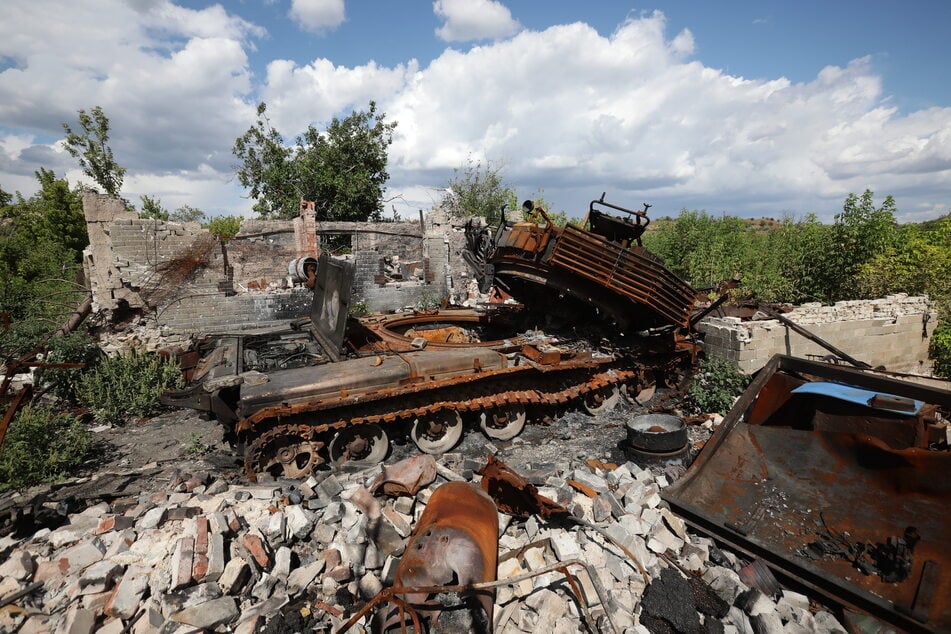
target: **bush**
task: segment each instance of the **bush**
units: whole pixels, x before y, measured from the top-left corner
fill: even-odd
[[[81,464],[89,452],[90,444],[90,435],[77,417],[64,413],[59,413],[50,407],[29,405],[19,411],[10,426],[0,454],[0,490],[25,487],[40,483],[60,480]]]
[[[929,357],[934,361],[933,370],[935,375],[940,377],[951,378],[951,321],[947,321],[940,324],[933,333],[930,343]]]
[[[741,373],[736,365],[732,362],[711,357],[705,357],[700,362],[698,370],[687,393],[686,406],[692,413],[699,414],[713,413],[726,414],[732,406],[736,397],[742,393],[750,382],[750,377]]]
[[[84,376],[93,369],[99,360],[101,353],[91,338],[85,332],[75,332],[68,335],[51,339],[49,343],[49,352],[45,360],[50,363],[81,363],[86,364],[86,368],[44,368],[39,374],[39,382],[56,396],[72,403],[78,403],[77,391]]]
[[[94,371],[85,375],[78,389],[78,395],[81,403],[93,411],[98,421],[114,424],[122,424],[127,418],[144,416],[155,410],[162,392],[182,385],[180,370],[176,364],[153,355],[134,351],[130,354],[104,360]]]

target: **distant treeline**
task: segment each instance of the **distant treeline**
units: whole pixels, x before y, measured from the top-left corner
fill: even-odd
[[[663,258],[668,267],[698,288],[710,287],[737,274],[743,276],[739,296],[753,297],[762,301],[799,303],[878,298],[891,293],[927,294],[938,307],[940,323],[931,343],[938,373],[951,377],[951,214],[929,222],[900,224],[896,220],[896,203],[890,195],[877,207],[869,190],[858,196],[850,194],[831,225],[822,223],[813,214],[801,219],[786,218],[776,223],[758,223],[731,216],[713,216],[703,211],[683,210],[677,219],[658,219],[644,238],[644,246]]]

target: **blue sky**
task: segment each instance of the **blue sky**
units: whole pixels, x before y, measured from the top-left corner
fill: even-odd
[[[468,159],[495,162],[522,198],[540,191],[553,207],[580,216],[589,200],[607,190],[609,199],[631,207],[650,200],[656,215],[675,215],[682,207],[747,216],[817,215],[829,221],[848,193],[872,189],[878,198],[895,195],[903,220],[920,220],[948,213],[951,202],[951,81],[946,41],[951,21],[951,2],[933,1],[666,2],[483,0],[357,2],[353,0],[243,0],[219,4],[162,0],[9,0],[0,7],[0,188],[32,193],[33,171],[44,165],[76,181],[85,179],[60,144],[62,121],[74,121],[77,110],[101,105],[112,121],[112,145],[118,160],[129,169],[122,193],[135,202],[143,194],[160,197],[167,208],[188,204],[213,213],[249,213],[251,204],[234,178],[231,145],[253,121],[255,103],[266,100],[273,123],[287,138],[375,101],[399,127],[390,154],[389,205],[404,212],[433,206],[452,173]]]

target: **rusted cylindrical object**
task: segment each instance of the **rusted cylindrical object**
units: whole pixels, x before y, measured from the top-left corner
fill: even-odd
[[[653,453],[665,453],[674,452],[684,448],[688,441],[686,426],[682,418],[669,414],[647,414],[637,416],[627,422],[627,439],[630,446],[636,450]]]
[[[318,263],[317,258],[309,257],[302,257],[291,260],[288,265],[288,273],[295,282],[305,282],[316,274]]]
[[[395,573],[394,586],[429,586],[487,582],[496,580],[498,553],[498,512],[492,499],[481,490],[465,482],[449,482],[436,489],[417,524]],[[474,592],[490,630],[493,617],[494,590],[482,590]],[[403,598],[415,604],[423,604],[427,596],[410,594]],[[437,618],[439,609],[433,604],[432,618]]]

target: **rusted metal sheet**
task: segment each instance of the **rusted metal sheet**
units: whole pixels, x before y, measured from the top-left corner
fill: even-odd
[[[430,454],[421,454],[401,461],[391,465],[385,465],[382,471],[371,486],[370,491],[375,494],[379,491],[392,497],[407,496],[413,497],[420,489],[432,483],[436,479],[437,468],[435,459]]]
[[[671,507],[700,529],[767,563],[777,576],[795,579],[845,606],[863,611],[906,631],[951,631],[951,514],[947,511],[951,496],[951,453],[926,446],[936,407],[951,412],[951,392],[849,368],[780,356],[771,360],[745,392],[683,478],[661,494]],[[847,403],[819,394],[792,392],[797,386],[816,381],[830,381],[926,404],[916,413],[901,413]]]
[[[431,586],[452,584],[454,578],[462,585],[496,581],[498,554],[498,514],[492,498],[466,482],[449,482],[436,489],[418,522],[397,568],[394,578],[394,586]],[[492,628],[494,597],[494,589],[473,591],[484,613],[489,632]],[[428,596],[421,593],[404,596],[409,603],[418,605],[426,603]],[[434,623],[439,617],[438,604],[431,602],[429,612]]]
[[[637,212],[606,203],[601,199],[593,202],[583,226],[568,225],[563,228],[548,223],[544,225],[526,222],[500,226],[495,239],[495,248],[488,260],[497,281],[521,299],[524,291],[534,286],[570,296],[607,316],[624,329],[640,330],[669,325],[688,328],[697,297],[696,290],[664,266],[661,260],[640,245],[640,236],[647,225],[646,210]],[[594,203],[635,215],[636,222],[594,210]]]
[[[613,291],[636,303],[649,307],[670,323],[685,327],[689,326],[689,319],[696,297],[695,291],[685,282],[668,270],[659,260],[643,247],[635,246],[625,248],[568,224],[551,254],[551,266],[563,268]]]
[[[314,288],[315,298],[312,307],[311,319],[315,336],[333,361],[340,361],[341,352],[349,310],[352,285],[355,273],[355,263],[330,257],[327,253],[322,253],[318,265],[316,283]]]
[[[538,493],[537,488],[503,462],[489,454],[486,465],[477,472],[482,476],[481,487],[493,499],[500,510],[516,517],[525,518],[535,515],[547,520],[558,517],[565,518],[570,516],[570,512],[564,507],[547,497]]]

